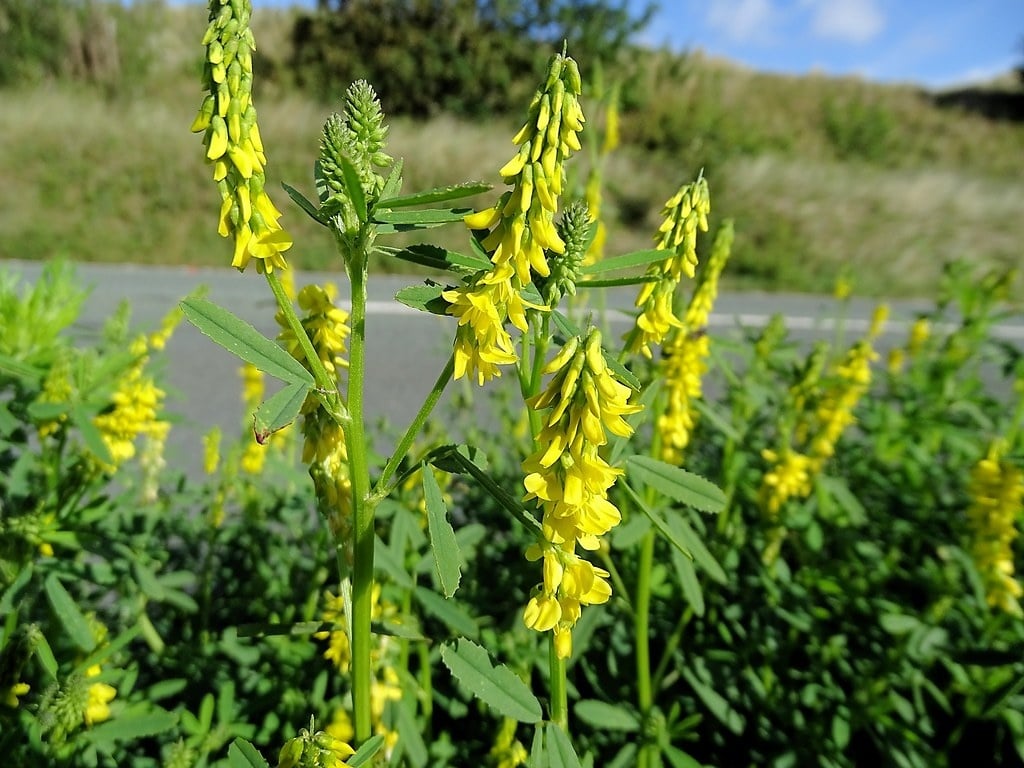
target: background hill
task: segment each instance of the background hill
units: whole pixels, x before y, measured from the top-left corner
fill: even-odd
[[[984,266],[1024,264],[1024,130],[1021,88],[1014,78],[987,88],[940,93],[849,78],[787,77],[754,72],[695,53],[685,55],[631,48],[626,41],[633,19],[598,19],[592,23],[623,34],[596,36],[580,21],[579,57],[590,80],[588,112],[599,126],[602,112],[592,97],[617,82],[621,85],[622,142],[604,170],[610,251],[647,247],[663,201],[703,168],[711,187],[715,218],[734,217],[737,233],[729,286],[791,291],[829,291],[840,270],[848,271],[860,293],[919,296],[933,292],[943,263],[959,257]],[[0,95],[0,257],[42,259],[60,255],[87,261],[227,265],[230,247],[215,233],[217,197],[202,161],[201,140],[187,130],[199,104],[200,38],[206,23],[205,8],[136,1],[131,7],[60,0],[0,0]],[[440,2],[456,18],[472,18],[458,29],[441,18],[444,35],[394,23],[386,43],[374,40],[370,53],[351,50],[322,17],[256,5],[258,107],[272,185],[285,180],[308,193],[321,124],[351,78],[371,74],[392,121],[392,154],[405,157],[409,188],[474,179],[497,182],[532,89],[534,73],[555,44],[480,15],[464,17],[467,1]],[[331,243],[281,193],[276,198],[297,241],[292,260],[303,268],[330,269]],[[446,246],[464,246],[464,235],[455,228],[437,236]],[[572,181],[579,190],[587,169],[586,151],[578,156]]]

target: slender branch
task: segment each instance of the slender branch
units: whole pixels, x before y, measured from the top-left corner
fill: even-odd
[[[552,632],[549,636],[549,652],[551,699],[550,703],[551,709],[550,720],[568,734],[567,680],[565,661],[558,656],[556,648],[555,637]]]
[[[316,395],[324,407],[338,423],[346,427],[350,417],[337,390],[337,383],[327,371],[315,350],[288,297],[277,273],[268,271],[264,274],[275,297],[279,309],[300,346],[316,384]]]
[[[454,353],[453,351],[420,409],[408,427],[385,466],[373,490],[371,495],[374,500],[382,499],[389,495],[393,487],[386,485],[408,453],[416,437],[422,429],[424,424],[436,405],[452,377],[454,370]]]

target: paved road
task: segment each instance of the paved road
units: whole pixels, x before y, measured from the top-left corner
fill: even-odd
[[[368,343],[367,411],[370,419],[385,418],[396,428],[402,428],[412,416],[432,384],[450,349],[454,321],[407,309],[392,299],[398,288],[418,282],[417,277],[371,277],[367,325]],[[242,275],[235,270],[121,265],[79,265],[76,272],[91,291],[76,331],[83,339],[94,338],[121,299],[130,300],[134,327],[151,330],[177,302],[203,284],[209,288],[208,298],[226,307],[269,335],[276,334],[273,298],[263,279],[252,270]],[[199,435],[215,423],[231,435],[242,426],[237,360],[184,322],[167,345],[169,409],[181,415],[182,423],[173,430],[168,461],[194,472],[200,462]],[[741,326],[761,326],[775,313],[783,313],[794,338],[812,339],[833,333],[837,303],[827,297],[748,293],[720,295],[709,323],[712,333],[739,336]],[[915,314],[929,308],[924,302],[895,302],[886,335],[890,344],[902,343]],[[635,290],[609,291],[607,302],[614,331],[625,330]],[[856,299],[845,322],[851,335],[864,331],[875,302]],[[998,335],[1024,348],[1024,316],[997,328]],[[343,297],[347,286],[343,275],[299,273],[298,285],[335,280]],[[29,262],[8,262],[7,266],[34,281],[42,265]]]

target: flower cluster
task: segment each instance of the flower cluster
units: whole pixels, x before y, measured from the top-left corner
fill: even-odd
[[[93,423],[99,432],[111,460],[105,467],[110,471],[136,455],[135,441],[141,434],[162,444],[166,438],[169,424],[157,418],[166,393],[156,385],[154,379],[145,372],[145,366],[148,360],[146,336],[140,336],[131,344],[131,352],[136,356],[136,363],[120,378],[112,395],[110,408],[94,417]]]
[[[543,560],[543,582],[534,592],[524,612],[525,625],[538,631],[554,631],[556,652],[563,659],[571,654],[571,632],[583,605],[604,603],[611,593],[607,572],[575,554],[577,545],[591,551],[599,548],[599,539],[621,521],[619,510],[608,498],[608,491],[622,471],[609,465],[599,454],[599,448],[607,443],[607,433],[628,437],[633,430],[623,417],[640,411],[640,407],[628,402],[630,390],[613,376],[605,361],[599,330],[593,328],[584,340],[573,336],[543,370],[552,376],[545,390],[528,401],[529,407],[537,411],[547,410],[537,442],[540,448],[523,462],[527,500],[536,499],[542,509],[542,538],[527,550],[528,560]]]
[[[351,543],[351,485],[344,431],[324,409],[315,395],[310,393],[302,405],[304,442],[302,456],[303,463],[308,464],[320,510],[325,517],[336,541]],[[301,324],[324,368],[337,381],[347,365],[345,344],[350,331],[348,327],[348,313],[335,305],[337,287],[329,283],[322,286],[308,285],[298,293],[298,303],[304,314]],[[283,313],[278,312],[277,319],[282,328],[279,338],[291,355],[309,367],[298,340],[287,324]]]
[[[488,754],[490,764],[497,768],[516,768],[526,763],[529,758],[529,754],[524,746],[516,737],[517,722],[511,718],[505,718],[495,740]]]
[[[521,299],[520,292],[536,276],[545,279],[551,272],[545,252],[563,254],[567,246],[555,227],[554,219],[565,183],[564,162],[581,147],[578,136],[585,121],[578,99],[582,86],[576,61],[559,53],[549,61],[547,78],[531,103],[527,121],[513,139],[520,150],[498,173],[513,188],[501,195],[494,206],[464,217],[466,225],[476,232],[482,247],[489,253],[493,267],[473,278],[470,283],[442,293],[449,306],[448,313],[460,319],[455,341],[455,378],[476,373],[479,385],[501,374],[498,366],[516,363],[518,359],[511,338],[504,327],[507,320],[521,330],[526,330],[525,308],[542,309]]]
[[[255,366],[250,363],[245,363],[239,369],[239,374],[242,380],[242,386],[241,397],[246,414],[252,414],[262,401],[265,389],[265,382],[263,373]],[[245,444],[240,461],[240,467],[243,472],[253,475],[259,475],[263,469],[268,445],[251,438]]]
[[[716,235],[711,255],[700,275],[698,284],[690,300],[681,325],[675,329],[664,346],[664,358],[661,364],[666,388],[667,400],[664,412],[658,418],[657,425],[660,437],[662,459],[671,463],[680,464],[697,419],[694,402],[702,397],[702,379],[707,370],[707,358],[710,352],[710,343],[706,331],[709,316],[717,295],[719,277],[729,257],[734,234],[732,220],[726,220]]]
[[[648,357],[652,356],[650,345],[660,343],[673,327],[680,327],[683,323],[675,316],[673,304],[676,288],[683,276],[694,277],[697,264],[696,243],[698,230],[707,232],[708,226],[707,217],[710,212],[710,198],[706,180],[701,176],[694,182],[683,186],[665,204],[663,212],[664,219],[655,237],[656,249],[668,251],[670,255],[662,261],[651,265],[647,273],[650,281],[643,284],[635,303],[640,310],[634,329],[627,336],[627,350],[632,353],[639,351]]]
[[[1018,534],[1015,524],[1024,509],[1024,473],[1002,458],[1006,448],[1005,442],[996,440],[990,447],[985,457],[976,464],[971,473],[969,487],[972,502],[967,511],[967,517],[972,533],[971,555],[984,581],[988,605],[1014,615],[1022,616],[1020,599],[1024,591],[1019,581],[1014,578],[1014,563],[1013,544]]]
[[[266,159],[252,99],[254,37],[250,28],[251,0],[210,0],[209,25],[201,43],[206,47],[203,83],[208,92],[191,127],[193,132],[203,132],[207,161],[213,165],[213,179],[217,183],[222,202],[218,230],[221,236],[235,238],[232,265],[242,271],[254,257],[261,272],[288,266],[282,253],[291,247],[292,239],[279,223],[282,214],[273,204],[264,188]]]

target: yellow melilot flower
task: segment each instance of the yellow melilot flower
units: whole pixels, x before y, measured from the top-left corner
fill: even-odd
[[[87,727],[109,719],[111,713],[109,704],[115,697],[117,692],[115,688],[105,683],[97,682],[89,685],[87,692],[87,698],[84,713],[84,721]],[[98,664],[87,668],[86,677],[95,677],[99,675],[101,670]]]
[[[355,751],[346,740],[339,739],[328,731],[311,732],[314,726],[311,718],[310,729],[302,729],[299,736],[286,742],[279,753],[278,768],[349,768],[346,760],[354,755]]]
[[[916,357],[920,352],[927,341],[931,334],[931,328],[929,320],[924,317],[919,317],[913,324],[910,329],[907,347],[907,354],[912,358]]]
[[[531,270],[542,277],[548,274],[544,251],[563,252],[564,244],[553,226],[558,200],[563,191],[565,180],[564,163],[573,152],[581,148],[578,136],[583,127],[585,120],[578,98],[583,89],[577,63],[570,57],[557,53],[550,59],[546,80],[531,102],[527,121],[513,139],[520,151],[498,172],[513,189],[503,194],[494,207],[467,216],[465,220],[469,229],[490,231],[480,239],[495,265],[511,264],[520,285],[529,284]]]
[[[1018,535],[1015,523],[1024,509],[1024,473],[1002,458],[1006,448],[1005,442],[997,440],[992,443],[986,455],[972,469],[969,486],[971,503],[966,513],[972,534],[971,555],[984,582],[987,602],[990,606],[1017,616],[1023,616],[1020,601],[1024,591],[1015,576],[1013,544]]]
[[[7,706],[11,708],[17,708],[19,705],[19,697],[25,696],[30,690],[30,685],[22,682],[16,683],[8,687],[0,700]]]
[[[771,467],[764,475],[759,495],[760,506],[772,521],[776,520],[783,505],[791,498],[805,499],[811,493],[812,459],[805,455],[786,448],[780,453],[766,448],[761,454]]]
[[[563,659],[571,655],[571,632],[583,605],[603,603],[610,597],[609,573],[575,554],[577,545],[586,550],[597,549],[600,538],[621,521],[620,512],[606,495],[622,471],[609,465],[599,454],[599,448],[607,443],[607,433],[628,437],[633,429],[623,418],[640,410],[639,406],[628,403],[630,389],[615,379],[605,361],[599,330],[592,328],[585,341],[578,337],[571,338],[542,371],[552,375],[545,390],[528,401],[529,408],[546,411],[537,441],[539,449],[524,461],[526,500],[536,499],[542,510],[542,539],[526,551],[528,560],[543,560],[543,581],[531,597],[524,612],[524,623],[533,630],[554,632],[556,653]]]
[[[815,412],[816,425],[808,452],[814,461],[814,472],[819,471],[827,460],[833,456],[836,443],[846,428],[855,422],[853,411],[863,395],[868,391],[871,381],[871,364],[879,355],[873,350],[870,336],[855,343],[848,351],[842,362],[833,371],[833,383],[825,388]]]
[[[511,718],[505,718],[494,742],[488,754],[489,764],[496,768],[515,768],[526,763],[530,755],[525,747],[516,737],[517,722]]]
[[[696,243],[698,229],[706,232],[708,228],[707,217],[710,212],[710,199],[706,180],[701,176],[695,182],[685,185],[665,203],[663,213],[664,219],[655,237],[656,249],[669,252],[667,259],[649,266],[646,275],[654,280],[643,283],[635,303],[640,310],[634,329],[627,336],[627,350],[632,353],[639,351],[649,358],[653,356],[649,345],[661,343],[671,329],[681,327],[683,323],[675,316],[673,304],[676,288],[683,276],[694,277],[697,264]]]
[[[70,355],[61,352],[56,358],[47,373],[36,401],[40,403],[66,403],[72,399],[74,392]],[[44,438],[57,432],[67,420],[67,414],[61,414],[53,419],[48,419],[40,422],[37,427],[40,438]]]
[[[221,429],[215,425],[204,435],[202,439],[204,450],[204,470],[206,474],[211,475],[217,471],[220,461]]]
[[[454,343],[455,361],[454,379],[459,379],[467,374],[474,375],[481,386],[487,381],[501,375],[499,366],[514,364],[519,360],[512,339],[505,327],[506,320],[511,320],[519,330],[526,330],[525,304],[512,284],[512,269],[506,265],[485,273],[473,282],[442,293],[442,297],[449,303],[447,313],[459,319]]]
[[[709,317],[717,295],[720,275],[730,255],[734,232],[732,221],[727,219],[717,233],[711,255],[700,276],[699,282],[692,296],[681,324],[670,337],[664,348],[665,356],[661,364],[667,394],[665,410],[658,418],[657,425],[660,434],[662,460],[676,464],[681,463],[684,451],[688,445],[697,417],[694,402],[702,397],[702,378],[707,370],[707,359],[710,353],[710,341],[706,332]]]
[[[164,391],[157,387],[152,378],[145,376],[142,369],[147,359],[143,353],[137,363],[123,375],[111,397],[111,408],[93,418],[93,422],[110,454],[111,462],[107,468],[111,471],[125,461],[136,455],[135,440],[140,435],[165,435],[167,427],[157,416],[165,395]]]
[[[266,160],[252,97],[254,37],[249,25],[252,10],[250,0],[210,0],[209,25],[201,43],[207,48],[202,83],[208,92],[192,125],[192,132],[203,132],[207,161],[213,165],[213,177],[218,186],[222,199],[218,231],[221,236],[235,238],[232,265],[242,271],[254,257],[260,272],[288,266],[282,254],[292,246],[292,239],[279,223],[281,215],[264,190]]]

